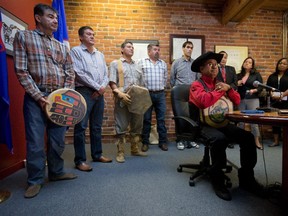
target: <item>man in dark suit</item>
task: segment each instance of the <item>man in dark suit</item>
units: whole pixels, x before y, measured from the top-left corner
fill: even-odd
[[[224,51],[220,51],[219,54],[223,54],[223,57],[220,63],[219,64],[219,72],[217,76],[217,80],[224,82],[228,84],[235,90],[237,90],[237,77],[235,68],[231,66],[226,65],[228,57],[228,54]],[[234,144],[230,143],[228,146],[228,148],[234,148]]]
[[[224,82],[228,84],[235,90],[237,90],[237,77],[235,68],[232,66],[230,66],[226,65],[228,57],[228,54],[224,51],[220,51],[219,54],[223,54],[223,57],[220,63],[219,64],[219,72],[217,76],[217,80]]]

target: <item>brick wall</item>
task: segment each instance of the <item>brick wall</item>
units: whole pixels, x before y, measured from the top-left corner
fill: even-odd
[[[276,11],[260,10],[248,18],[242,23],[236,26],[223,26],[220,21],[221,19],[221,9],[214,5],[203,6],[199,4],[178,1],[148,0],[141,1],[137,0],[124,1],[120,0],[65,0],[65,6],[69,35],[69,39],[71,47],[78,45],[79,43],[77,32],[79,27],[85,25],[89,25],[95,30],[96,46],[105,56],[108,65],[114,59],[119,58],[120,50],[120,44],[126,39],[159,40],[161,49],[161,58],[167,62],[170,73],[169,52],[169,34],[197,35],[205,35],[205,51],[214,50],[214,45],[248,46],[249,55],[256,59],[256,64],[265,81],[270,73],[275,69],[275,65],[278,59],[282,57],[282,18],[283,12]],[[108,141],[111,141],[114,133],[113,104],[111,90],[107,87],[106,100],[106,104],[103,128],[103,133]],[[174,135],[174,124],[171,118],[172,114],[170,100],[170,94],[168,91],[167,98],[167,107],[166,124],[170,140]]]

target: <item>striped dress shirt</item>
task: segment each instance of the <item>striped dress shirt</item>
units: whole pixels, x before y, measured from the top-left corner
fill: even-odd
[[[77,87],[84,86],[91,88],[95,90],[99,90],[102,87],[106,87],[109,81],[108,76],[108,71],[105,59],[103,54],[95,49],[95,47],[92,53],[89,52],[87,48],[84,44],[80,44],[82,45],[74,47],[71,50],[71,56],[73,60],[73,64],[74,70],[76,74],[76,80],[75,84]]]

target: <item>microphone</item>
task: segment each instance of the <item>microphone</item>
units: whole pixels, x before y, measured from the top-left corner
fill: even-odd
[[[273,87],[263,84],[258,81],[254,81],[253,84],[254,87],[256,87],[260,86],[264,88],[268,89],[272,91],[279,91],[279,92],[281,91]]]

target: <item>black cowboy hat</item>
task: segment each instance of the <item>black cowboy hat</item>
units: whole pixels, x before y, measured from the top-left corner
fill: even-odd
[[[196,59],[193,62],[191,66],[191,70],[194,72],[200,72],[200,66],[202,66],[207,60],[212,59],[214,59],[218,62],[216,63],[220,63],[223,57],[223,54],[216,53],[212,52],[208,52],[200,56]]]

